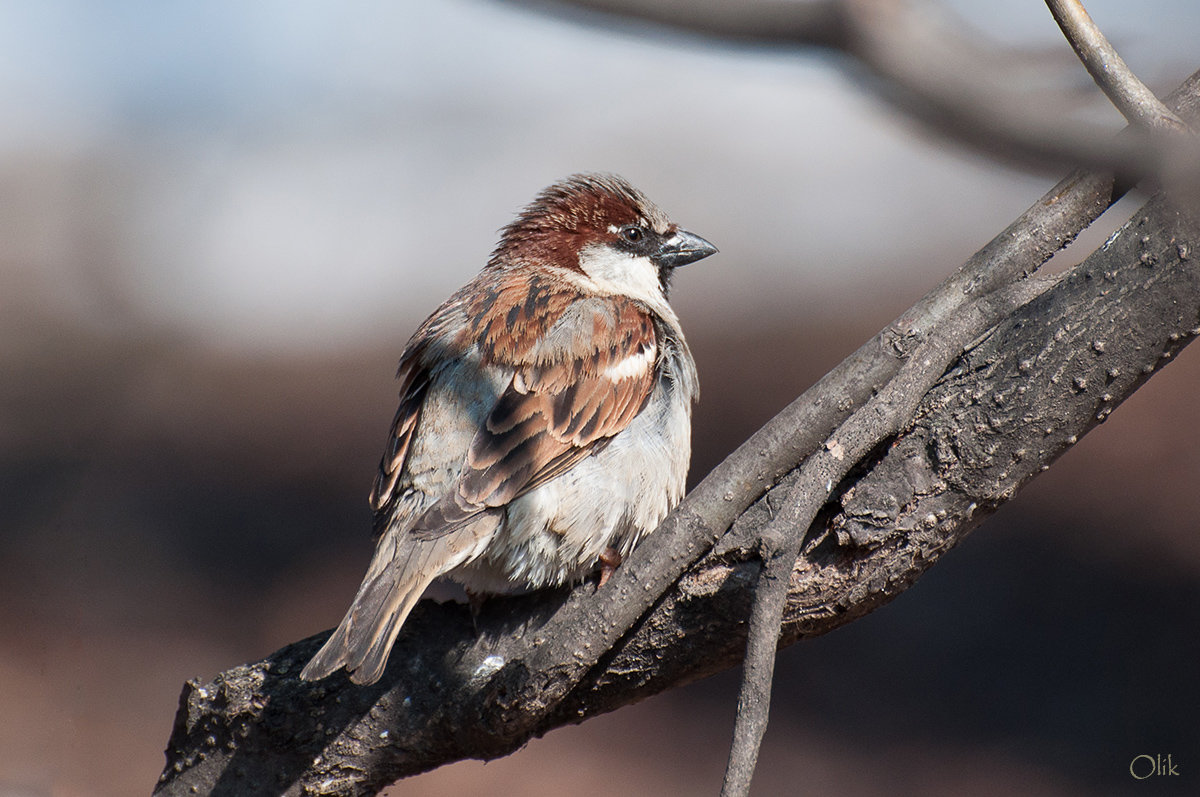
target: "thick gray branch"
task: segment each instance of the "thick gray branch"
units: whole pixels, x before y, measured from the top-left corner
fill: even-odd
[[[564,597],[544,595],[493,601],[485,609],[477,637],[465,607],[424,603],[411,618],[383,683],[371,688],[351,687],[341,676],[315,686],[296,679],[300,668],[322,640],[316,637],[285,648],[264,661],[231,670],[209,684],[185,686],[159,794],[189,794],[192,787],[217,794],[298,793],[371,794],[396,779],[460,758],[501,756],[548,729],[615,708],[732,665],[740,658],[754,572],[754,552],[743,545],[771,514],[773,496],[791,485],[786,478],[738,519],[732,534],[664,594],[649,614],[558,704],[549,708],[541,696],[557,676],[553,670],[527,672],[522,665],[532,652],[551,641],[541,636]],[[1158,199],[1127,224],[1111,243],[978,342],[921,402],[913,426],[864,463],[862,473],[843,484],[836,504],[811,533],[824,536],[793,569],[781,643],[828,631],[890,601],[981,520],[1097,423],[1197,333],[1200,322],[1200,269],[1192,254],[1200,244],[1200,224]],[[586,601],[594,588],[585,584],[573,596]]]

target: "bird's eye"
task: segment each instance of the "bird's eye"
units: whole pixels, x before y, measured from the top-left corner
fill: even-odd
[[[643,236],[644,232],[641,227],[630,225],[621,229],[620,234],[626,240],[632,243],[638,242]]]

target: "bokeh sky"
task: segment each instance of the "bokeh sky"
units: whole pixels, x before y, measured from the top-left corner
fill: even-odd
[[[338,346],[384,330],[399,313],[417,313],[465,279],[487,255],[498,227],[541,186],[575,170],[623,172],[682,219],[756,267],[713,270],[687,294],[743,312],[782,292],[789,304],[811,293],[911,283],[910,263],[928,261],[933,275],[991,234],[996,219],[1011,217],[1043,182],[996,167],[930,139],[852,82],[834,58],[769,49],[724,49],[696,39],[634,36],[489,2],[102,2],[53,0],[0,5],[0,157],[10,172],[7,202],[33,206],[7,231],[25,258],[4,257],[0,269],[32,268],[39,289],[86,308],[93,258],[57,237],[94,191],[112,207],[108,269],[133,307],[161,322],[236,346]],[[1169,88],[1188,71],[1200,5],[1183,0],[1130,3],[1112,0],[1088,4],[1149,82]],[[954,3],[964,18],[995,39],[1062,55],[1046,66],[1088,87],[1041,3]],[[21,173],[29,162],[43,162],[55,179]],[[961,249],[947,252],[947,234]]]

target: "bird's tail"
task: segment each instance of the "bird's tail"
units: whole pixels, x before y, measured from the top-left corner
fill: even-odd
[[[366,576],[349,610],[329,639],[301,672],[301,679],[312,681],[320,680],[343,666],[349,671],[351,680],[359,684],[372,684],[382,676],[392,644],[413,607],[434,578],[456,567],[473,555],[469,541],[457,535],[450,535],[434,540],[417,540],[406,531],[392,527],[380,539]]]

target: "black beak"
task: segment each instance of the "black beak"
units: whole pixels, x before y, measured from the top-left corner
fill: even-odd
[[[712,244],[699,236],[679,228],[675,233],[665,240],[660,248],[651,258],[660,268],[672,269],[695,262],[718,252],[717,248]]]

